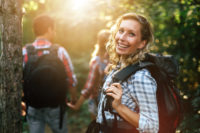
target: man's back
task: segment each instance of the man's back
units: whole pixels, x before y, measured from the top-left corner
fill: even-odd
[[[56,107],[60,105],[65,105],[66,94],[67,90],[67,77],[64,65],[58,56],[57,52],[59,47],[58,45],[53,45],[48,48],[41,48],[37,49],[31,44],[30,44],[26,46],[26,47],[28,58],[28,60],[24,67],[23,76],[24,81],[23,84],[24,94],[24,98],[27,104],[35,108],[54,107]],[[45,50],[45,54],[39,55],[38,54],[39,52],[43,52],[43,54]]]
[[[38,60],[42,58],[48,58],[46,62],[48,63],[46,64],[52,65],[52,64],[56,66],[59,63],[57,62],[62,63],[63,68],[62,72],[58,74],[56,69],[62,69],[60,68],[56,68],[55,71],[58,75],[55,79],[55,76],[50,76],[50,72],[46,71],[42,74],[41,75],[41,71],[37,71],[39,75],[35,74],[35,78],[37,82],[32,82],[31,86],[32,85],[33,85],[32,90],[34,90],[34,88],[40,88],[39,90],[44,87],[46,89],[39,91],[44,93],[49,98],[48,103],[52,104],[52,107],[44,106],[40,103],[43,103],[39,97],[41,93],[37,93],[35,98],[36,100],[37,106],[33,105],[31,101],[27,102],[26,99],[27,91],[28,90],[24,91],[25,96],[25,100],[28,106],[27,117],[30,129],[30,132],[34,132],[43,133],[45,123],[49,124],[50,128],[55,132],[65,132],[67,131],[66,124],[66,117],[64,114],[65,109],[64,108],[65,101],[66,91],[62,91],[58,92],[57,95],[63,103],[64,106],[56,105],[58,104],[53,101],[57,101],[55,100],[50,100],[51,98],[50,96],[57,93],[55,93],[49,93],[49,91],[53,89],[58,90],[63,90],[59,88],[68,88],[76,84],[76,80],[74,75],[73,72],[73,68],[69,56],[65,50],[65,49],[59,46],[56,46],[56,53],[54,50],[54,54],[48,57],[47,56],[51,50],[51,49],[53,45],[48,40],[44,39],[37,39],[33,42],[35,43],[30,44],[35,50],[35,55]],[[26,66],[29,62],[31,59],[27,50],[27,49],[26,45],[23,49],[23,55],[24,68],[26,68]],[[41,63],[35,63],[39,66],[37,68],[35,64],[33,70],[35,70],[34,68],[39,69],[41,68],[40,64],[44,64],[45,65],[44,61],[39,62]],[[66,82],[67,81],[65,86],[61,85],[62,84],[60,79],[64,78]],[[47,81],[47,83],[42,83],[39,81],[43,81],[44,78],[49,79],[52,81]],[[37,121],[38,125],[36,127],[32,122],[38,120]],[[29,91],[28,92],[29,96],[34,96],[34,94]],[[56,58],[60,60],[56,62]],[[30,75],[26,75],[26,77],[30,77]],[[53,105],[52,102],[53,102],[55,103]],[[33,99],[28,99],[31,100]],[[54,122],[57,121],[56,123]]]
[[[35,18],[33,22],[33,30],[36,37],[36,40],[30,45],[34,46],[32,47],[35,51],[33,58],[28,56],[26,45],[23,49],[23,63],[24,69],[31,58],[37,62],[37,60],[39,64],[30,65],[30,71],[34,71],[34,67],[38,67],[36,72],[36,76],[34,76],[35,73],[32,75],[37,82],[31,82],[31,89],[40,88],[40,92],[44,90],[44,94],[51,99],[50,95],[54,95],[55,93],[50,94],[46,94],[47,91],[60,89],[59,83],[60,79],[58,79],[58,87],[54,84],[56,80],[53,75],[51,77],[47,70],[40,72],[40,65],[44,65],[45,61],[38,61],[43,58],[50,61],[45,62],[49,65],[46,66],[56,73],[59,68],[49,67],[49,66],[57,64],[56,61],[51,60],[51,59],[59,57],[61,65],[62,63],[64,68],[62,74],[58,74],[58,78],[59,76],[64,75],[61,79],[66,81],[67,76],[67,83],[66,87],[67,87],[72,98],[75,99],[76,95],[76,91],[75,87],[76,83],[76,78],[73,72],[73,66],[71,62],[70,58],[67,52],[63,47],[59,46],[56,51],[52,58],[47,55],[52,52],[50,51],[55,35],[55,24],[54,19],[47,15],[40,15]],[[63,106],[59,105],[51,107],[46,106],[44,107],[40,106],[34,107],[30,105],[27,106],[27,119],[29,126],[30,133],[44,133],[45,128],[45,124],[48,124],[51,129],[56,133],[67,133],[66,118],[64,106],[64,101]],[[35,97],[36,101],[38,99],[38,103],[44,100],[38,98],[40,94],[41,93],[37,93]],[[66,93],[61,91],[61,95],[65,97]],[[42,79],[46,77],[47,83],[43,82]],[[53,103],[55,101],[47,100],[47,102]],[[32,77],[27,74],[26,78]],[[34,95],[31,92],[30,96]],[[30,101],[28,101],[27,104],[30,104]],[[43,73],[41,77],[41,73]],[[26,91],[24,94],[26,95]]]

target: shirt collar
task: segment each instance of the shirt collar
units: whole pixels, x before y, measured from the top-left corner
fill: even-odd
[[[51,46],[51,42],[49,40],[45,39],[36,39],[33,43],[34,46],[39,47],[44,47]]]

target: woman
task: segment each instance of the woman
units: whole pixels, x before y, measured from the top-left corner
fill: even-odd
[[[147,69],[142,69],[138,71],[134,74],[130,76],[127,80],[121,83],[114,83],[112,77],[123,68],[131,64],[137,63],[144,59],[145,52],[148,52],[149,45],[153,42],[153,36],[152,29],[150,24],[145,17],[134,13],[129,13],[121,16],[113,27],[112,32],[111,38],[107,45],[107,50],[109,55],[110,69],[109,73],[103,86],[103,90],[107,93],[102,93],[101,99],[98,108],[98,113],[96,122],[100,124],[100,128],[101,132],[128,132],[132,133],[134,132],[157,133],[159,125],[158,119],[158,107],[156,97],[156,93],[157,85],[155,80]],[[103,110],[105,107],[106,95],[110,96],[114,99],[112,102],[113,113]],[[114,124],[116,112],[119,116],[116,116],[117,122],[117,127],[112,125]]]
[[[85,100],[89,98],[88,106],[90,114],[92,119],[95,119],[97,114],[97,108],[99,97],[99,87],[102,82],[103,79],[105,74],[104,75],[104,70],[108,62],[108,56],[106,52],[106,43],[108,42],[110,34],[110,31],[106,29],[103,29],[99,31],[97,37],[97,43],[95,46],[95,48],[92,54],[92,57],[90,61],[89,68],[89,72],[87,80],[84,87],[81,92],[81,95],[79,99],[75,105],[69,104],[67,105],[70,106],[72,109],[77,110],[78,110]]]

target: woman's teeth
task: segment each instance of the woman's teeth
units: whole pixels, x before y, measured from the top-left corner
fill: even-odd
[[[128,48],[129,46],[128,45],[118,44],[119,47],[124,48]]]

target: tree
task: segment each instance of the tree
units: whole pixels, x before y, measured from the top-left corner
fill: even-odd
[[[18,133],[22,132],[21,123],[21,116],[20,112],[21,108],[21,97],[22,93],[21,88],[22,88],[21,84],[22,74],[22,54],[21,50],[22,44],[21,46],[22,40],[22,35],[21,20],[22,16],[21,9],[21,0],[1,0],[0,3],[0,27],[1,25],[0,32],[1,41],[0,50],[0,132],[3,133]]]

